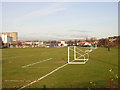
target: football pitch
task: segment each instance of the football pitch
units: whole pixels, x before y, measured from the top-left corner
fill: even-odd
[[[115,87],[117,85],[118,65],[118,48],[113,48],[109,51],[108,52],[107,48],[102,48],[100,47],[89,54],[90,56],[89,60],[86,64],[82,65],[78,64],[79,65],[73,65],[67,64],[67,47],[63,47],[65,48],[13,48],[3,49],[2,52],[2,88],[20,88],[18,89],[27,88],[105,88],[113,86]],[[85,49],[85,46],[81,48]],[[112,81],[112,86],[111,83],[111,79]]]

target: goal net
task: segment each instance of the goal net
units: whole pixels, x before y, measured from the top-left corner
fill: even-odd
[[[69,46],[68,49],[68,64],[85,64],[89,59],[89,53],[93,51],[93,50],[97,48],[98,47],[92,48],[94,47],[81,47],[73,46]]]

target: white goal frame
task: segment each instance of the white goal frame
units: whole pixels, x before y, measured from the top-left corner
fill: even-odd
[[[97,49],[97,45],[94,46],[96,47],[92,47],[92,46],[87,50],[85,50],[85,51],[78,48],[76,47],[78,46],[68,46],[68,64],[85,64],[89,59],[89,53],[96,49]],[[70,50],[73,51],[73,56],[74,58],[71,62],[70,59]],[[79,59],[79,62],[75,62],[73,61],[78,61]],[[77,53],[79,56],[80,57],[77,57]],[[81,52],[85,54],[83,54],[79,53]],[[70,48],[73,47],[73,49]],[[78,51],[77,52],[77,50],[78,50]],[[81,58],[82,57],[84,58]],[[80,62],[81,61],[83,62]]]

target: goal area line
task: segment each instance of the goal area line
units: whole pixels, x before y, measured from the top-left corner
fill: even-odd
[[[36,64],[41,63],[52,59],[54,58],[49,58],[38,62],[32,63],[21,67],[21,68],[25,68]]]

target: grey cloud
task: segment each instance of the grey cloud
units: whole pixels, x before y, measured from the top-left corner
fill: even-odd
[[[61,34],[55,33],[30,33],[27,35],[25,35],[21,37],[20,36],[20,40],[56,40],[69,39],[79,39],[83,38],[90,37],[90,34],[88,33],[75,33],[63,34],[59,33]]]
[[[80,32],[85,33],[91,33],[93,31],[87,30],[70,30],[68,31],[75,32],[79,32],[82,33]]]

